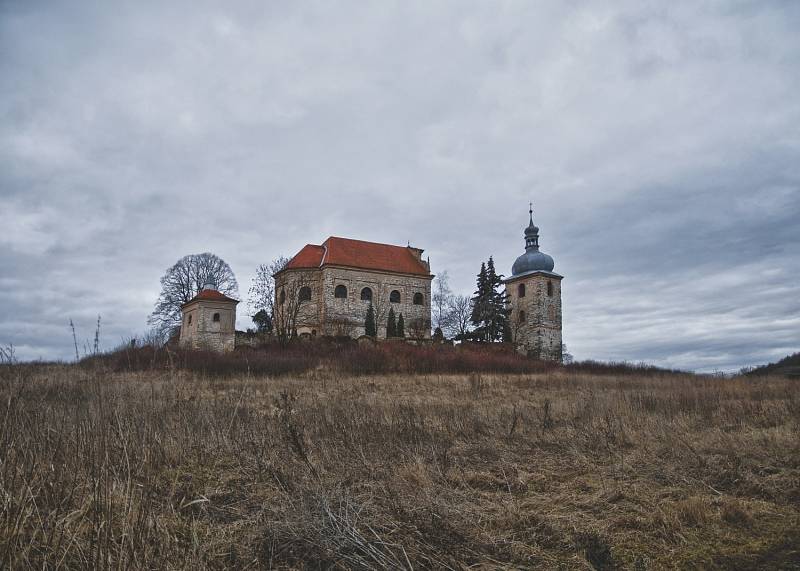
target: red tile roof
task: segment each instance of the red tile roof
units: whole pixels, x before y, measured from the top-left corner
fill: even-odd
[[[334,265],[351,267],[360,269],[377,270],[418,275],[430,276],[430,272],[426,265],[418,259],[411,248],[336,237],[329,237],[321,246],[309,244],[305,246],[290,260],[285,269],[317,268],[327,265]]]
[[[239,303],[239,301],[229,297],[216,290],[206,289],[202,290],[190,300],[182,305],[188,305],[188,304],[199,300],[216,301],[225,301]]]

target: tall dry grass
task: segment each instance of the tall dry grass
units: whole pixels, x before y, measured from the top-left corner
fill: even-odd
[[[19,366],[0,368],[0,404],[3,416],[0,437],[0,566],[7,568],[199,569],[226,568],[460,569],[472,565],[515,568],[791,568],[800,562],[800,396],[797,383],[774,379],[709,379],[686,375],[612,376],[557,370],[521,375],[345,375],[318,368],[277,378],[243,374],[221,377],[174,368],[118,372],[96,362],[94,366]]]

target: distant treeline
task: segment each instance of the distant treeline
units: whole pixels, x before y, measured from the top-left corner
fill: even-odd
[[[794,378],[800,378],[800,351],[782,359],[777,362],[757,367],[751,369],[743,370],[743,373],[753,376],[766,375],[781,375]]]

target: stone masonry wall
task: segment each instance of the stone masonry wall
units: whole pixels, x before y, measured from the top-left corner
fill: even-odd
[[[511,312],[509,316],[514,339],[520,351],[541,359],[561,361],[562,327],[561,278],[542,273],[537,273],[508,281],[506,285]],[[519,297],[519,284],[525,284],[525,297]],[[547,295],[547,283],[552,283],[552,296]],[[524,312],[524,317],[520,312]]]
[[[431,277],[416,276],[343,268],[327,267],[322,269],[323,307],[323,317],[327,334],[345,333],[356,338],[365,333],[364,325],[369,302],[361,299],[362,288],[369,287],[373,293],[372,305],[375,310],[378,338],[385,338],[389,309],[393,308],[397,319],[402,312],[406,337],[430,338],[431,314]],[[337,285],[344,285],[347,289],[347,297],[343,299],[335,298],[335,289]],[[394,290],[400,291],[400,303],[390,303],[390,293]],[[420,293],[424,296],[422,305],[413,305],[414,293]]]
[[[297,295],[299,284],[311,286],[312,294],[311,299],[301,305],[296,324],[297,334],[362,336],[365,332],[365,321],[369,302],[361,299],[361,292],[367,286],[374,292],[372,302],[375,312],[379,338],[385,338],[389,307],[393,308],[397,319],[403,313],[406,337],[414,337],[418,332],[422,338],[430,338],[431,308],[431,278],[426,277],[335,267],[325,267],[321,269],[291,271],[280,274],[276,282],[276,296],[283,288],[291,295]],[[347,290],[347,298],[335,298],[335,287],[342,284]],[[400,291],[401,303],[390,303],[390,293],[394,290]],[[423,295],[423,305],[414,305],[413,300],[415,292]]]
[[[183,309],[182,322],[179,341],[181,346],[196,349],[204,349],[222,352],[233,351],[235,344],[236,305],[228,302],[198,301]],[[220,313],[220,319],[217,323],[213,321],[213,313]]]

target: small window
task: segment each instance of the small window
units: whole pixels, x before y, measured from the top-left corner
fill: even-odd
[[[418,292],[414,294],[413,300],[413,304],[416,305],[424,305],[424,297],[422,293]]]
[[[399,291],[397,290],[392,290],[390,294],[390,299],[389,299],[391,303],[400,303],[401,301],[401,295]]]
[[[340,299],[346,299],[347,297],[347,290],[346,286],[340,284],[336,286],[334,294],[334,297]]]
[[[191,325],[192,323],[192,317],[191,313],[188,317],[188,325]]]
[[[220,320],[220,314],[218,313],[214,313],[213,316],[213,322],[219,322]]]
[[[305,286],[300,288],[298,298],[299,302],[307,301],[311,301],[311,287]]]
[[[526,293],[525,283],[522,283],[518,285],[518,297],[520,298],[525,297]]]
[[[372,288],[366,287],[361,290],[360,299],[366,301],[372,301],[373,297],[373,293],[371,289]]]
[[[279,304],[282,305],[284,304],[286,299],[286,295],[284,290],[281,290],[279,296]]]
[[[553,285],[551,281],[548,281],[547,284],[547,293],[548,297],[552,297],[553,293]]]
[[[526,319],[526,314],[524,310],[520,310],[519,313],[518,318],[520,323],[525,323]]]

